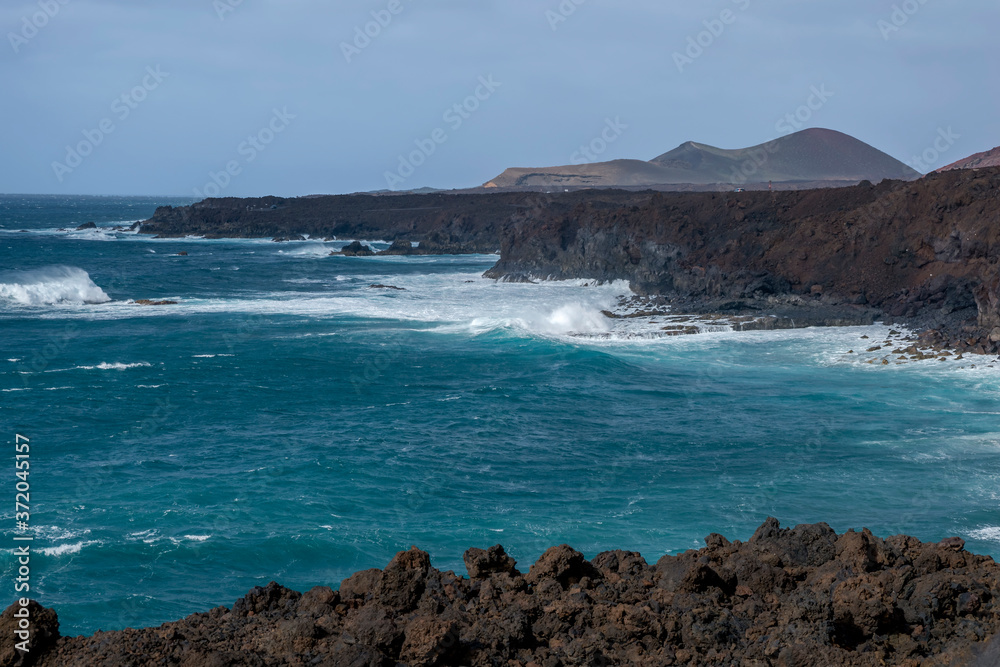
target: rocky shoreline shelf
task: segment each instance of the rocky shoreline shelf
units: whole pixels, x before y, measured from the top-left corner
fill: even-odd
[[[629,321],[634,336],[646,338],[665,338],[716,332],[776,331],[818,327],[868,327],[877,323],[892,325],[892,318],[882,316],[876,309],[853,306],[837,306],[795,298],[775,298],[750,308],[738,306],[727,312],[718,312],[719,303],[685,303],[676,309],[667,298],[631,295],[620,297],[610,310],[603,310],[602,314],[613,323],[617,321]],[[896,325],[900,330],[888,326],[884,336],[872,338],[873,332],[861,334],[854,348],[844,350],[843,356],[868,363],[887,366],[929,361],[967,361],[970,367],[993,365],[1000,361],[993,348],[988,351],[978,339],[956,339],[936,330],[911,330],[908,326]]]
[[[453,665],[527,667],[586,665],[906,666],[992,666],[1000,664],[1000,567],[990,558],[967,553],[960,537],[929,544],[901,535],[881,539],[866,530],[838,535],[824,523],[784,528],[769,518],[746,543],[709,534],[702,549],[663,557],[651,565],[635,552],[608,551],[589,560],[567,545],[552,547],[524,574],[500,546],[469,550],[463,555],[469,578],[432,568],[429,555],[415,548],[396,555],[384,570],[360,571],[342,582],[338,590],[320,586],[302,594],[273,583],[253,589],[230,608],[221,607],[155,628],[98,633],[88,637],[60,637],[56,612],[31,603],[34,634],[26,657],[6,642],[0,654],[0,667],[35,665],[42,667],[165,665],[199,667],[295,665],[346,666]],[[0,632],[13,635],[15,604],[0,615]]]

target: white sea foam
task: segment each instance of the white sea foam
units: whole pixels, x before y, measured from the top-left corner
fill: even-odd
[[[53,525],[49,526],[43,525],[33,525],[32,529],[37,539],[48,542],[70,540],[86,536],[91,533],[90,529],[75,530]]]
[[[982,528],[970,531],[968,535],[974,539],[989,541],[1000,542],[1000,526],[987,526]]]
[[[320,320],[347,317],[433,325],[428,330],[442,334],[481,335],[504,331],[546,337],[614,350],[656,349],[723,353],[734,344],[760,346],[771,354],[788,354],[799,359],[804,354],[820,366],[851,365],[870,372],[993,373],[989,359],[974,357],[946,362],[930,361],[897,365],[895,357],[882,364],[880,354],[903,345],[907,332],[894,336],[893,348],[870,353],[864,351],[889,336],[890,328],[883,325],[738,332],[727,322],[670,312],[660,316],[612,319],[603,316],[602,310],[619,310],[619,297],[630,294],[626,281],[598,285],[586,280],[544,281],[536,284],[495,282],[476,273],[466,273],[469,259],[444,256],[374,258],[366,272],[354,275],[335,275],[327,279],[305,276],[282,280],[272,290],[237,298],[187,299],[169,310],[137,309],[114,303],[95,306],[68,316],[95,319],[154,317],[181,312],[187,315],[223,313],[254,315],[298,315]],[[436,266],[433,273],[398,273],[395,264]],[[294,285],[327,283],[330,288],[298,292]],[[370,289],[371,284],[395,285],[406,291]],[[673,335],[689,325],[700,333],[693,335]],[[990,391],[996,391],[994,380],[986,375]],[[299,249],[322,243],[300,242]],[[454,273],[439,270],[455,264]],[[55,313],[42,313],[43,318],[55,317]]]
[[[63,227],[41,228],[25,230],[28,234],[44,236],[56,236],[75,240],[94,241],[111,241],[129,238],[133,239],[139,236],[138,230],[127,229],[136,221],[132,220],[123,220],[98,223],[96,228],[77,230],[76,227],[82,222],[74,221]],[[5,231],[5,233],[23,233],[19,228]],[[4,230],[0,229],[0,233],[4,233]]]
[[[68,230],[68,236],[73,239],[77,240],[94,241],[114,241],[118,239],[118,235],[125,232],[106,226],[103,226],[94,228],[82,230],[78,230],[74,229]],[[135,232],[128,232],[133,234]]]
[[[101,542],[98,541],[85,541],[76,543],[57,545],[59,546],[41,548],[40,551],[43,555],[50,556],[59,556],[78,553],[84,548]]]
[[[92,281],[88,273],[80,268],[67,266],[49,266],[37,269],[22,271],[11,271],[0,273],[0,299],[26,306],[36,306],[60,304],[99,304],[111,301],[110,297]]]
[[[176,546],[186,542],[204,542],[210,539],[214,535],[210,534],[202,535],[191,534],[178,537],[164,536],[156,529],[148,529],[140,531],[132,532],[127,535],[127,540],[136,542],[140,541],[146,544],[155,544],[167,541]]]
[[[209,535],[184,535],[180,538],[172,537],[167,538],[174,546],[179,545],[185,541],[192,542],[202,542],[206,541],[212,537],[210,533]]]
[[[81,370],[125,370],[140,367],[149,367],[152,365],[147,362],[125,363],[117,362],[103,362],[95,366],[78,366],[74,369]]]
[[[0,391],[7,392],[28,391],[28,388],[10,388],[1,390]]]
[[[280,254],[289,257],[322,257],[329,256],[335,246],[330,246],[318,241],[309,241],[305,242],[300,242],[288,250],[282,249],[277,252]]]
[[[161,539],[157,530],[155,529],[148,529],[141,531],[133,532],[128,534],[128,537],[134,540],[141,541],[146,544],[153,544]]]
[[[331,318],[345,316],[411,322],[421,322],[454,327],[456,331],[479,333],[501,328],[518,328],[545,334],[602,332],[600,310],[610,307],[617,296],[628,289],[624,283],[599,287],[582,288],[583,281],[538,284],[506,284],[482,279],[478,274],[388,275],[384,272],[373,272],[367,275],[334,277],[340,285],[328,292],[277,291],[260,293],[248,298],[216,299],[188,298],[168,312],[191,314],[206,313],[287,314]],[[153,309],[140,310],[113,303],[77,316],[93,319],[110,319],[160,316],[168,311]],[[406,291],[372,290],[369,285],[378,283],[400,286]],[[354,283],[347,288],[343,282]]]

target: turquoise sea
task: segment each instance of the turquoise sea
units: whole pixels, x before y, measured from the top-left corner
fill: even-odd
[[[744,540],[770,515],[787,524],[825,521],[839,531],[866,526],[881,536],[904,532],[930,542],[958,534],[972,551],[1000,557],[1000,368],[983,359],[882,366],[846,353],[887,336],[887,326],[735,334],[721,330],[680,337],[653,337],[640,323],[601,316],[628,287],[585,283],[502,284],[480,277],[496,257],[350,258],[327,256],[344,242],[158,240],[111,228],[149,217],[157,205],[187,203],[180,199],[0,196],[0,429],[8,450],[1,516],[5,605],[14,600],[14,439],[18,433],[30,438],[31,596],[59,611],[63,635],[153,625],[235,601],[250,588],[274,580],[295,589],[336,584],[355,570],[384,566],[397,551],[416,545],[430,553],[435,567],[463,572],[462,551],[502,543],[525,570],[547,547],[566,542],[591,557],[606,549],[638,550],[649,560],[699,546],[710,532]],[[177,305],[140,306],[136,299],[175,300]],[[97,230],[64,232],[92,220]]]

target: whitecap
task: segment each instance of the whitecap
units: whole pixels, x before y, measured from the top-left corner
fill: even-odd
[[[152,365],[147,362],[125,363],[117,362],[103,362],[95,366],[77,366],[76,369],[81,370],[125,370],[140,367],[149,367]]]
[[[37,269],[20,271],[9,271],[0,273],[0,299],[27,306],[36,306],[62,304],[99,304],[111,301],[110,297],[98,286],[92,280],[87,272],[77,267],[65,266],[50,266]]]
[[[160,539],[157,529],[148,529],[146,530],[129,533],[128,537],[135,540],[139,540],[146,544],[152,544],[156,542]]]
[[[101,543],[98,541],[85,541],[76,543],[59,545],[54,547],[46,547],[39,550],[43,555],[50,556],[59,556],[78,553],[84,548],[91,545]]]
[[[88,535],[92,531],[89,529],[75,530],[53,525],[52,526],[36,525],[31,527],[37,539],[47,541],[59,541],[70,540]]]
[[[176,546],[179,545],[184,541],[197,542],[202,542],[206,541],[212,537],[210,533],[209,535],[185,535],[180,538],[171,537],[169,538],[170,542]]]

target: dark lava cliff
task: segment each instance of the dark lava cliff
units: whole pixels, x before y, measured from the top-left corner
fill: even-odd
[[[612,208],[581,203],[568,212],[544,209],[513,224],[505,233],[499,263],[486,275],[509,280],[552,278],[626,279],[637,293],[662,295],[682,309],[744,312],[799,305],[804,311],[818,304],[869,309],[939,332],[939,342],[986,352],[996,352],[1000,326],[1000,168],[934,174],[915,182],[889,181],[846,188],[794,192],[652,193],[642,205]]]
[[[644,194],[611,191],[600,193],[565,193],[556,198],[543,200],[533,193],[502,193],[487,195],[452,194],[428,194],[377,196],[367,194],[292,198],[267,197],[248,199],[228,198],[208,199],[186,207],[159,207],[151,219],[140,224],[141,233],[169,237],[196,235],[212,238],[292,238],[302,235],[323,238],[420,242],[421,247],[441,253],[494,253],[499,249],[502,232],[512,219],[544,202],[567,210],[584,201],[598,201],[617,206],[641,202],[648,198]]]
[[[187,207],[159,209],[140,231],[169,237],[196,234],[212,237],[292,237],[299,235],[420,243],[422,253],[502,252],[499,263],[485,275],[508,280],[580,278],[629,281],[635,293],[659,296],[682,311],[766,314],[779,309],[784,318],[802,314],[806,323],[863,323],[882,316],[922,328],[929,343],[983,353],[1000,351],[1000,167],[935,173],[916,181],[887,181],[844,188],[777,192],[673,193],[596,190],[561,193],[440,194],[387,196],[356,195],[289,199],[212,199]]]
[[[551,548],[523,575],[501,547],[468,550],[464,558],[470,579],[432,568],[428,554],[415,549],[399,553],[384,570],[364,570],[345,580],[337,592],[322,586],[301,594],[273,583],[254,589],[230,608],[221,607],[155,628],[98,633],[89,637],[59,637],[57,614],[34,604],[35,640],[25,662],[7,640],[0,651],[0,667],[34,664],[44,667],[163,665],[202,667],[295,665],[379,667],[439,665],[538,667],[636,665],[831,667],[836,666],[994,666],[1000,663],[1000,568],[992,559],[967,553],[959,537],[931,545],[903,535],[880,539],[866,530],[838,535],[824,523],[783,529],[771,518],[745,544],[710,534],[703,549],[664,557],[651,566],[636,552],[608,551],[589,560],[566,545]],[[0,616],[0,632],[12,637],[14,604]]]

